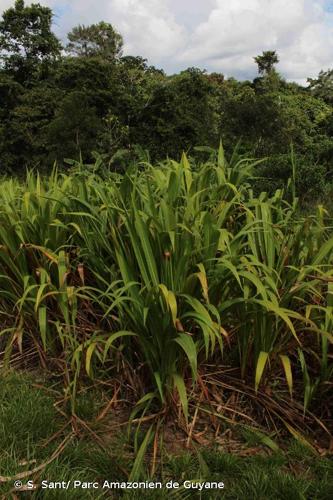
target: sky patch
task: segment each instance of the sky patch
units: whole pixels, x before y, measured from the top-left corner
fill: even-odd
[[[65,42],[68,31],[77,24],[90,24],[104,20],[111,23],[123,35],[125,43],[124,49],[125,54],[140,55],[148,59],[149,63],[162,68],[168,73],[174,73],[192,66],[241,78],[253,78],[257,71],[252,58],[264,50],[277,50],[280,58],[279,70],[287,79],[302,83],[306,82],[307,77],[315,77],[321,69],[333,68],[333,1],[323,0],[70,0],[39,0],[41,4],[50,6],[54,12],[54,31]],[[14,3],[10,0],[0,0],[0,12]]]

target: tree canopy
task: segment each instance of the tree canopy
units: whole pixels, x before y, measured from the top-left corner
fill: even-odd
[[[269,75],[274,69],[274,67],[279,61],[276,51],[265,51],[260,55],[256,56],[254,59],[258,66],[258,70],[259,74],[265,75]]]
[[[326,181],[332,178],[333,144],[333,70],[321,71],[317,78],[310,78],[307,88],[285,81],[275,68],[280,56],[272,49],[254,57],[260,75],[252,81],[239,81],[216,72],[211,74],[196,68],[190,68],[177,74],[169,76],[139,55],[122,55],[123,38],[111,24],[102,22],[88,26],[78,25],[70,31],[65,49],[52,31],[52,9],[37,4],[25,5],[23,0],[17,0],[13,6],[5,10],[0,21],[0,172],[20,172],[27,167],[50,168],[56,160],[62,168],[66,165],[66,158],[82,159],[88,163],[99,153],[110,159],[111,169],[120,167],[111,163],[117,157],[123,169],[138,151],[149,151],[151,158],[157,160],[169,155],[177,157],[185,150],[196,156],[195,146],[216,147],[221,138],[227,151],[239,140],[239,151],[261,158],[270,157],[269,165],[265,171],[265,162],[259,174],[268,180],[264,187],[268,189],[281,184],[290,174],[288,163],[291,142],[301,161],[304,175],[298,181],[305,186],[309,196],[325,186]]]
[[[39,4],[33,4],[26,6],[23,0],[16,0],[15,5],[4,12],[0,24],[0,57],[1,65],[8,71],[16,74],[17,79],[23,81],[32,77],[32,76],[41,64],[45,67],[45,63],[50,63],[60,56],[61,44],[52,31],[51,26],[53,13],[50,8],[44,7]]]
[[[99,56],[105,60],[112,61],[120,56],[122,52],[123,42],[122,36],[115,30],[111,24],[102,22],[88,26],[80,25],[73,28],[72,30],[68,35],[69,42],[66,47],[66,51],[71,55],[82,57],[90,57]]]
[[[333,69],[329,69],[326,71],[321,70],[317,78],[308,78],[309,87],[313,95],[322,99],[328,103],[333,104]]]

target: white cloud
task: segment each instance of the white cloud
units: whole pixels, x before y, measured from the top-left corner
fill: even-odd
[[[187,36],[185,27],[178,23],[165,0],[113,0],[111,8],[111,12],[116,20],[118,20],[117,25],[119,29],[123,34],[126,42],[125,48],[128,53],[141,53],[145,56],[157,62],[168,57],[173,57],[185,43]]]
[[[333,63],[333,45],[332,26],[330,26],[330,15],[324,10],[322,1],[292,0],[217,0],[215,8],[211,12],[207,20],[203,22],[195,29],[191,35],[186,49],[179,54],[179,59],[184,62],[190,61],[204,63],[210,68],[230,74],[247,72],[251,74],[254,70],[253,57],[265,50],[275,49],[279,52],[281,63],[278,69],[290,79],[303,79],[308,76],[318,73],[321,68]]]
[[[165,58],[175,57],[181,47],[185,45],[188,35],[182,22],[177,22],[168,0],[57,0],[38,0],[44,5],[50,6],[55,11],[55,30],[64,39],[66,34],[75,24],[91,24],[103,20],[110,22],[118,29],[124,37],[126,54],[143,55],[156,64],[163,63]],[[14,1],[6,0],[0,0],[0,10],[12,5]],[[26,0],[26,5],[34,2]]]
[[[110,22],[124,35],[126,53],[145,56],[151,63],[171,71],[190,66],[196,66],[241,77],[255,76],[256,68],[252,58],[264,50],[278,50],[281,62],[278,68],[288,79],[304,81],[307,76],[314,76],[322,69],[333,65],[333,13],[328,11],[327,6],[332,4],[331,0],[34,0],[53,8],[55,13],[55,29],[58,35],[64,38],[66,33],[75,25],[80,23],[89,24],[103,20]],[[0,11],[13,4],[13,0],[0,0]]]

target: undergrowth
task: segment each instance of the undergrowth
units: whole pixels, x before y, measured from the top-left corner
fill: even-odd
[[[89,406],[79,399],[86,386],[95,382],[109,384],[110,413],[116,401],[124,400],[132,411],[128,418],[136,455],[131,478],[139,477],[146,451],[151,450],[156,462],[162,448],[163,430],[171,419],[193,441],[204,417],[210,421],[210,431],[218,435],[220,427],[238,425],[245,429],[254,428],[272,447],[282,428],[314,450],[329,449],[332,438],[332,407],[333,253],[332,217],[323,206],[318,206],[314,213],[303,215],[299,212],[295,184],[297,166],[293,158],[293,176],[285,190],[277,190],[273,196],[253,194],[250,184],[256,162],[238,155],[237,149],[228,161],[221,146],[206,163],[192,164],[184,154],[180,162],[169,160],[153,166],[147,163],[134,165],[124,174],[105,172],[101,159],[93,166],[75,165],[69,174],[61,174],[55,169],[49,178],[29,171],[25,181],[7,179],[0,184],[0,345],[3,351],[1,366],[4,373],[20,359],[48,370],[62,382],[60,411],[71,419],[74,430],[89,418]],[[43,432],[36,413],[37,432]]]

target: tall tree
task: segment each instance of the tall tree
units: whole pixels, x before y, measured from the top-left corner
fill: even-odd
[[[123,39],[121,35],[115,30],[111,24],[103,22],[102,22],[88,26],[81,25],[74,27],[68,35],[69,42],[66,48],[66,50],[70,55],[82,57],[90,57],[99,56],[105,60],[112,61],[119,57],[122,53]]]
[[[333,69],[329,69],[326,71],[321,71],[316,79],[308,78],[307,80],[309,84],[309,88],[314,96],[322,98],[326,102],[333,105]]]
[[[274,65],[278,63],[279,61],[276,51],[264,51],[261,55],[255,56],[254,59],[258,66],[258,70],[259,74],[264,75],[268,75],[272,73],[274,69]]]
[[[52,61],[60,54],[61,48],[60,42],[52,32],[51,28],[52,20],[52,10],[39,4],[32,4],[29,6],[24,5],[24,0],[16,0],[15,5],[4,12],[0,24],[0,58],[1,64],[6,70],[15,74],[18,80],[23,81],[30,78],[32,73],[35,75],[37,69],[45,69],[48,63]]]
[[[156,84],[151,90],[151,95],[136,117],[136,124],[132,123],[131,132],[131,142],[142,145],[150,151],[153,159],[162,158],[168,155],[175,157],[179,155],[183,150],[187,150],[194,146],[217,145],[218,141],[217,134],[217,127],[213,96],[214,88],[203,71],[195,68],[189,68],[178,75],[156,80]]]

